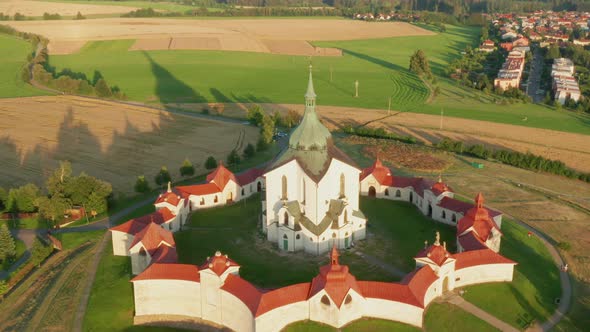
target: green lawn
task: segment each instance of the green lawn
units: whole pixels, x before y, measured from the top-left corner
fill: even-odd
[[[95,231],[81,232],[65,233],[61,233],[54,235],[61,241],[64,250],[76,248],[83,244],[87,242],[96,242],[102,237],[106,230],[97,230]]]
[[[335,105],[385,109],[390,96],[393,109],[418,113],[439,114],[443,108],[445,115],[590,134],[590,117],[564,111],[557,112],[543,106],[529,104],[497,105],[491,97],[471,89],[462,88],[444,77],[444,70],[466,45],[472,45],[477,41],[479,28],[448,26],[448,32],[432,36],[406,37],[354,41],[314,42],[317,46],[338,47],[344,50],[343,57],[317,57],[313,59],[315,84],[319,105]],[[100,70],[110,84],[117,85],[133,100],[152,103],[209,102],[303,103],[309,57],[242,52],[212,51],[127,51],[135,40],[91,41],[78,54],[51,56],[50,63],[58,68],[67,67],[91,75],[95,69]],[[427,103],[429,90],[422,81],[407,70],[410,55],[418,48],[424,49],[430,60],[434,72],[438,77],[441,93],[432,103]],[[355,80],[359,80],[359,98],[353,97]],[[333,74],[330,82],[330,67]]]
[[[486,322],[471,314],[453,305],[446,303],[433,303],[428,306],[424,321],[424,331],[441,332],[468,331],[487,332],[498,331],[497,329]]]
[[[48,94],[40,90],[34,88],[30,85],[24,83],[21,79],[21,71],[27,60],[27,56],[32,50],[31,44],[16,37],[0,33],[0,78],[0,98],[13,97],[23,97]]]
[[[33,218],[26,218],[15,220],[4,220],[0,221],[0,223],[6,223],[9,228],[16,229],[45,229],[50,227],[47,222],[41,218],[35,217]]]
[[[527,237],[527,230],[507,218],[502,224],[503,235],[501,246],[501,254],[518,262],[515,271],[513,283],[498,283],[479,285],[467,287],[464,297],[469,301],[500,319],[516,327],[522,327],[524,321],[531,317],[544,321],[551,315],[556,307],[553,300],[561,295],[558,267],[554,263],[546,249],[537,237]]]

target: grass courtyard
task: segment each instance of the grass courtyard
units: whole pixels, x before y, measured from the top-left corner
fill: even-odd
[[[317,46],[342,48],[345,54],[340,57],[315,57],[313,61],[315,86],[319,105],[350,106],[385,109],[391,96],[392,109],[410,112],[437,114],[444,108],[445,115],[588,134],[590,127],[590,117],[569,112],[557,112],[542,105],[524,104],[498,105],[492,96],[461,87],[445,77],[444,69],[467,46],[477,42],[479,29],[469,27],[449,26],[446,33],[428,36],[329,42],[315,42]],[[53,66],[85,72],[90,78],[95,69],[99,70],[110,84],[119,86],[132,100],[150,103],[197,103],[206,102],[301,103],[307,77],[308,57],[245,52],[176,50],[172,51],[128,51],[135,40],[91,41],[76,54],[50,56],[50,62]],[[419,78],[408,71],[409,57],[419,47],[426,52],[441,89],[440,95],[428,103],[429,89]],[[359,80],[359,98],[354,97],[354,81]]]

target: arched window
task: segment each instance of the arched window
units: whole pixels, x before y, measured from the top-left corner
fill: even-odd
[[[217,194],[214,198],[214,203],[217,203],[218,202],[218,198]]]
[[[401,197],[401,191],[400,190],[396,190],[395,196],[397,197]]]
[[[205,205],[205,201],[204,198],[201,198],[200,205]]]
[[[297,234],[296,236],[296,240],[299,240],[300,238],[300,234]]]
[[[456,222],[456,215],[454,214],[452,214],[452,222]]]
[[[325,294],[321,299],[321,302],[323,305],[330,306],[331,303],[329,299]]]
[[[285,233],[283,236],[283,240],[284,238],[285,240],[289,238],[287,236]]]
[[[288,225],[289,221],[289,217],[288,212],[285,211],[284,216],[284,221],[283,219],[284,225]]]
[[[386,187],[384,194],[386,195],[384,196],[389,196],[389,191]]]
[[[146,256],[146,252],[144,248],[145,247],[141,247],[140,252],[139,250],[139,254],[142,258]]]
[[[441,214],[441,217],[444,219],[446,219],[446,213],[444,209]]]
[[[245,195],[245,191],[243,187],[241,190],[241,195],[244,196]]]
[[[336,238],[336,234],[335,231],[332,235],[332,238]]]
[[[340,180],[340,198],[346,197],[345,196],[345,177],[343,173],[341,173]]]
[[[352,300],[352,298],[350,294],[348,294],[345,299],[344,303],[346,304],[350,304]]]
[[[287,180],[286,176],[283,175],[282,178],[282,198],[283,200],[287,200]]]

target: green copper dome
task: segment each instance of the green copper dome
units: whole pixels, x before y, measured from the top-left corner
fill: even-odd
[[[307,91],[305,95],[306,104],[305,105],[305,111],[302,120],[292,133],[289,142],[289,147],[293,149],[306,151],[313,150],[326,150],[328,141],[331,137],[329,130],[321,123],[315,111],[315,101],[316,95],[314,90],[311,69],[311,64],[310,69]]]

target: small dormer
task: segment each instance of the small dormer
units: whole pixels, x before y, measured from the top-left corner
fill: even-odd
[[[428,246],[428,241],[425,241],[424,249],[419,252],[414,258],[416,262],[416,266],[417,268],[421,267],[425,265],[429,265],[438,276],[441,267],[450,262],[454,260],[449,253],[446,248],[446,242],[440,243],[440,234],[437,230],[435,241],[432,246]]]
[[[216,251],[213,257],[207,257],[206,263],[199,267],[201,275],[205,273],[219,277],[222,283],[226,279],[229,274],[234,274],[239,276],[239,270],[240,266],[234,261],[229,258],[227,254],[223,255],[220,251]]]

